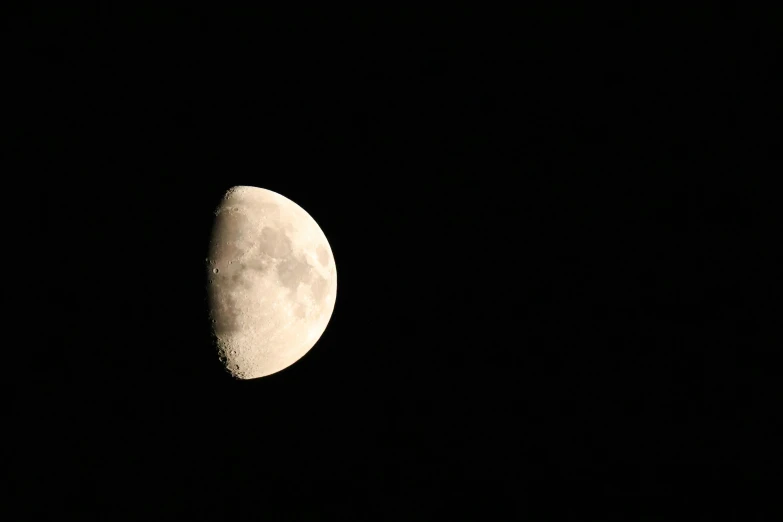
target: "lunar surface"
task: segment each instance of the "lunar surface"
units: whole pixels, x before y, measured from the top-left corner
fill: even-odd
[[[330,246],[323,232],[313,218],[296,203],[277,193],[256,187],[240,186],[229,189],[216,209],[207,262],[211,319],[220,357],[232,375],[240,379],[252,379],[266,376],[287,368],[306,354],[316,343],[324,332],[333,312],[336,298],[336,267]]]

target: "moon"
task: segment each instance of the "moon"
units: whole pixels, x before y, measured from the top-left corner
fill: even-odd
[[[211,234],[207,262],[209,309],[219,357],[231,374],[238,379],[253,379],[270,375],[285,369],[300,359],[315,345],[326,329],[334,309],[336,298],[336,268],[332,251],[324,233],[313,218],[297,204],[276,192],[252,186],[236,186],[228,190],[217,207]]]

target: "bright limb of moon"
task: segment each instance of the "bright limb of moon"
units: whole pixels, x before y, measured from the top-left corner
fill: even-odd
[[[256,187],[239,186],[229,189],[216,209],[210,243],[208,263],[210,312],[219,355],[229,371],[237,378],[250,379],[266,376],[287,368],[306,354],[322,336],[332,315],[336,299],[336,269],[332,251],[324,233],[313,218],[297,204],[276,192]]]

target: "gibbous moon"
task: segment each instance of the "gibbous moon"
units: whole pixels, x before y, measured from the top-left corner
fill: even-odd
[[[210,241],[208,263],[210,315],[220,357],[233,376],[242,379],[252,379],[273,374],[288,367],[305,355],[317,342],[325,330],[334,309],[336,297],[336,267],[330,246],[323,232],[313,218],[296,203],[277,193],[257,187],[237,186],[228,190],[217,208]]]

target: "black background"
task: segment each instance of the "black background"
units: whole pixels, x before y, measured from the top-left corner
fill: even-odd
[[[10,144],[25,157],[27,206],[45,221],[32,238],[45,253],[31,264],[43,272],[45,307],[35,306],[35,317],[15,383],[10,425],[21,427],[23,445],[12,447],[12,491],[28,512],[115,518],[156,515],[212,519],[471,520],[711,520],[706,512],[735,510],[741,520],[766,520],[760,497],[775,479],[768,453],[776,401],[772,387],[773,314],[766,300],[771,299],[773,192],[759,181],[769,173],[773,139],[761,131],[781,105],[773,87],[774,33],[759,27],[744,37],[754,14],[705,9],[677,13],[538,8],[488,15],[452,6],[448,11],[260,9],[178,11],[155,8],[43,11],[11,18],[7,34],[20,71],[9,80],[23,88],[13,102],[24,114]],[[210,343],[202,273],[212,213],[226,188],[250,184],[282,193],[313,215],[330,241],[338,269],[338,297],[331,323],[314,349],[292,367],[262,380],[236,382],[222,371]]]

